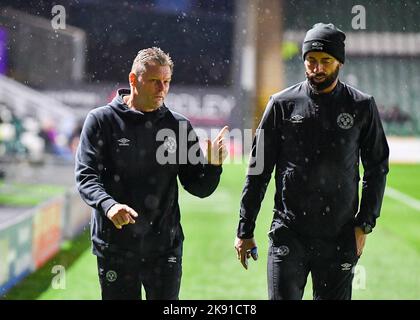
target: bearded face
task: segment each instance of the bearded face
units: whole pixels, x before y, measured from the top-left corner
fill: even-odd
[[[323,92],[323,91],[332,87],[336,80],[337,80],[341,65],[340,62],[330,55],[324,52],[308,52],[305,57],[305,73],[308,80],[313,89],[319,92]]]
[[[322,91],[326,89],[332,85],[338,77],[339,73],[340,66],[337,66],[334,71],[330,74],[329,75],[324,72],[314,73],[310,73],[306,71],[306,76],[310,83],[313,88],[317,91]]]

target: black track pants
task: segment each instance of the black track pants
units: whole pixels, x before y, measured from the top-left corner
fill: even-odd
[[[346,226],[338,237],[329,240],[300,237],[285,226],[281,226],[270,234],[270,243],[268,257],[268,292],[270,300],[295,300],[302,299],[308,275],[310,271],[313,282],[313,299],[344,300],[351,300],[352,284],[354,267],[358,261],[354,230],[354,226]]]
[[[114,257],[101,258],[97,257],[99,279],[101,287],[102,297],[103,300],[132,300],[141,299],[141,288],[143,285],[147,300],[177,300],[178,298],[182,273],[182,262],[180,256],[167,256],[149,260],[129,261]]]

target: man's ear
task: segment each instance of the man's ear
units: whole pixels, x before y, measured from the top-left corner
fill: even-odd
[[[138,79],[136,74],[132,72],[130,72],[129,75],[129,82],[130,86],[134,86],[135,87],[138,83]]]

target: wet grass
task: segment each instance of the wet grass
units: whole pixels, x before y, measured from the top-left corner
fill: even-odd
[[[238,211],[245,171],[244,166],[226,165],[219,188],[213,195],[205,199],[198,199],[182,191],[180,197],[183,229],[186,237],[184,245],[183,270],[180,298],[197,300],[230,299],[238,300],[245,299],[267,299],[266,269],[267,249],[268,243],[266,234],[271,220],[274,192],[272,182],[263,202],[255,231],[259,249],[259,258],[257,262],[251,261],[247,271],[242,268],[237,259],[233,246],[239,215]],[[420,232],[420,212],[405,204],[385,196],[381,215],[376,228],[372,234],[368,236],[364,253],[359,262],[354,284],[353,299],[418,299],[420,295]],[[29,277],[7,295],[7,299],[100,299],[100,293],[96,269],[96,261],[88,246],[88,235],[84,234],[66,247],[49,263],[42,269]],[[420,189],[420,166],[404,165],[392,165],[388,181],[388,185],[420,200],[418,193]],[[58,290],[51,287],[52,274],[50,269],[58,263],[66,267],[66,288]],[[309,277],[304,299],[311,299],[311,286]]]
[[[62,244],[60,252],[38,270],[34,273],[28,276],[20,283],[9,291],[2,299],[11,300],[29,300],[40,299],[45,292],[51,291],[55,293],[55,299],[59,298],[57,295],[58,292],[66,291],[67,287],[71,285],[72,290],[74,282],[68,279],[69,274],[74,264],[78,262],[79,258],[89,250],[90,244],[89,233],[87,230],[71,241],[67,241]],[[83,281],[73,290],[83,292]],[[83,275],[80,275],[81,281],[85,280]],[[87,265],[85,269],[90,269]]]
[[[21,184],[23,183],[7,183],[1,180],[0,181],[0,206],[25,207],[31,206],[35,206],[47,200],[60,195],[64,194],[66,187],[53,185]]]

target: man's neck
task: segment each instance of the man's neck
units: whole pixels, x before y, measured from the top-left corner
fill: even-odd
[[[134,97],[130,94],[130,95],[123,96],[123,100],[125,104],[127,104],[128,107],[135,110],[143,112],[151,112],[157,109],[157,108],[150,109],[142,107],[140,103],[136,102]]]

